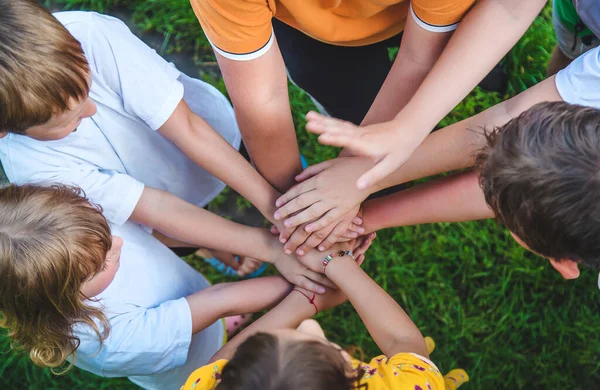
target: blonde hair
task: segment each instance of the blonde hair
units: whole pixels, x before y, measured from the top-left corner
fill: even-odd
[[[33,185],[11,186],[0,189],[0,312],[2,316],[0,326],[7,328],[13,349],[27,352],[34,363],[41,366],[55,368],[65,364],[67,358],[73,355],[79,345],[79,339],[73,335],[72,328],[75,323],[87,324],[95,331],[101,342],[108,336],[109,323],[100,308],[92,306],[80,291],[82,284],[101,270],[112,243],[109,227],[99,208],[93,207],[78,188],[63,186],[44,187]],[[97,325],[94,319],[100,321],[102,332]],[[71,369],[69,365],[62,373]]]
[[[46,123],[51,119],[52,115],[68,111],[73,103],[82,101],[88,96],[89,90],[88,80],[89,66],[80,44],[56,18],[34,0],[0,0],[0,131],[24,134],[28,128]]]

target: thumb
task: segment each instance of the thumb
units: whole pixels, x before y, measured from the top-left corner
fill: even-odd
[[[388,154],[372,168],[361,176],[357,181],[356,185],[358,189],[362,190],[370,187],[374,185],[389,175],[402,165],[402,163],[396,163]]]

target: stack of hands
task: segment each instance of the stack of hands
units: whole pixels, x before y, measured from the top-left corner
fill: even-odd
[[[283,249],[284,253],[289,256],[295,255],[304,270],[298,270],[291,259],[286,260],[280,255],[276,255],[273,262],[282,274],[291,282],[308,290],[321,294],[325,292],[324,287],[335,287],[324,275],[320,274],[321,262],[327,254],[341,250],[350,250],[361,264],[365,253],[376,235],[368,234],[368,228],[363,223],[361,204],[368,196],[384,187],[377,187],[380,180],[391,173],[406,160],[397,158],[398,151],[381,150],[379,138],[386,135],[386,129],[375,129],[370,133],[368,128],[377,126],[360,127],[344,121],[326,117],[312,112],[307,115],[307,130],[320,135],[319,141],[324,144],[345,147],[347,151],[361,155],[355,157],[348,155],[329,160],[309,167],[295,178],[298,183],[277,199],[274,217],[277,222],[270,232],[279,235],[279,241],[284,244]],[[365,137],[373,138],[364,142]]]

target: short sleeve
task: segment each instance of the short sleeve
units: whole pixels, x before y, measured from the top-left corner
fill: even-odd
[[[80,170],[72,169],[68,170],[38,171],[21,180],[10,180],[16,184],[22,184],[26,182],[38,183],[42,185],[49,183],[60,183],[80,187],[91,202],[100,205],[107,220],[118,225],[124,224],[129,218],[137,204],[144,190],[145,185],[128,175],[110,171],[103,171],[93,168],[84,167]]]
[[[214,50],[223,57],[234,60],[250,60],[260,57],[268,51],[274,41],[272,26],[272,20],[275,9],[274,0],[191,0],[192,7],[202,27]]]
[[[600,48],[595,48],[590,50],[576,59],[568,66],[557,74],[555,80],[557,89],[562,99],[567,102],[573,104],[577,104],[596,108],[600,108],[600,88],[597,87],[600,83]]]
[[[456,29],[460,21],[474,4],[476,0],[412,0],[410,9],[413,18],[419,26],[429,31],[436,32],[445,32],[452,31]]]
[[[194,371],[187,380],[181,390],[213,390],[220,383],[222,371],[228,361],[224,359],[222,359],[204,366]]]
[[[180,72],[134,35],[123,22],[115,18],[94,13],[91,18],[92,22],[86,42],[82,42],[85,53],[92,68],[92,74],[98,77],[92,82],[99,82],[120,96],[125,112],[142,120],[153,130],[160,128],[171,116],[183,97],[184,87],[178,80]]]
[[[372,359],[370,363],[358,363],[364,372],[361,383],[367,383],[370,389],[415,389],[444,390],[445,386],[443,377],[437,367],[430,360],[413,353],[401,353],[389,358],[383,355]]]
[[[111,318],[111,328],[109,338],[103,347],[108,350],[101,352],[105,357],[102,365],[101,372],[103,376],[111,377],[122,376],[140,376],[161,373],[182,365],[186,362],[192,337],[192,321],[189,306],[185,297],[177,300],[168,301],[153,309],[142,309]]]

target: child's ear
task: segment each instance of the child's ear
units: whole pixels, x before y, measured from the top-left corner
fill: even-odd
[[[563,259],[559,260],[549,259],[552,266],[566,279],[575,279],[580,276],[580,272],[578,267],[578,263],[572,260],[568,259]]]
[[[0,131],[0,139],[6,136],[8,133],[3,131]]]

